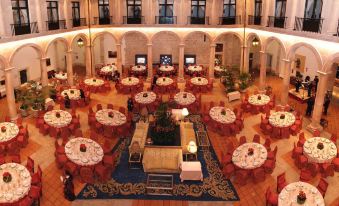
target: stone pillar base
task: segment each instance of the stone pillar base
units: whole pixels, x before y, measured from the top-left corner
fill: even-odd
[[[311,123],[305,128],[313,134],[314,131],[317,130],[321,132],[322,130],[323,132],[323,128],[320,124],[316,123]]]
[[[146,78],[146,82],[151,82],[152,80],[152,78],[148,77]]]
[[[10,117],[10,118],[12,122],[17,122],[15,121],[19,118],[18,113],[16,116]]]
[[[266,92],[266,90],[265,89],[261,90],[259,88],[258,93],[261,94],[265,94]]]
[[[182,77],[178,77],[177,82],[180,83],[184,83],[185,81],[186,80]]]

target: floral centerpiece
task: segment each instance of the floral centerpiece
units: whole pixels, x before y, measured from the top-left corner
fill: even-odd
[[[74,90],[70,90],[70,93],[73,94],[74,94]]]
[[[11,182],[12,178],[11,174],[8,172],[4,172],[3,175],[3,180],[6,184],[7,183]]]
[[[254,149],[252,148],[248,148],[248,150],[247,154],[250,156],[252,156],[254,153]]]
[[[320,150],[322,150],[324,147],[323,143],[319,142],[317,145],[317,148]]]
[[[164,77],[163,79],[164,83],[166,80]]]
[[[187,93],[184,93],[183,96],[183,98],[187,98]]]
[[[198,81],[201,81],[201,78],[198,78]]]
[[[130,82],[132,80],[130,76],[128,79]]]
[[[85,144],[80,144],[80,151],[82,152],[86,152],[87,148]]]
[[[301,191],[299,191],[299,193],[297,197],[297,203],[300,204],[304,204],[307,198],[306,199],[306,195],[305,192]]]
[[[226,110],[224,109],[222,109],[221,112],[222,115],[226,115]]]
[[[60,112],[56,112],[55,116],[58,118],[62,117],[61,116]]]
[[[261,100],[261,96],[259,94],[257,98],[259,100]]]
[[[65,76],[65,73],[62,73],[62,76]]]
[[[93,79],[93,82],[96,82],[96,79]]]
[[[108,114],[108,117],[113,118],[114,116],[114,114],[111,110]]]
[[[4,126],[1,127],[1,132],[6,132],[7,128]]]
[[[285,119],[285,114],[281,114],[280,117],[280,119]]]
[[[145,92],[143,95],[143,97],[148,97],[148,94]]]

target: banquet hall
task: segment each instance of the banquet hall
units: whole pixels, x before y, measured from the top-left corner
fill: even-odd
[[[13,206],[107,205],[140,206],[148,205],[161,206],[169,205],[180,206],[210,205],[217,206],[288,206],[292,205],[339,206],[339,122],[336,116],[339,112],[339,0],[80,0],[0,0],[0,176],[0,205]]]

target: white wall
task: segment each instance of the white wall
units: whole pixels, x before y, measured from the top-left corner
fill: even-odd
[[[241,55],[241,47],[239,39],[236,36],[232,35],[223,35],[218,39],[216,43],[224,44],[223,45],[223,60],[222,65],[226,66],[235,67],[240,67]]]
[[[179,54],[179,41],[177,37],[172,34],[168,33],[161,33],[155,37],[152,44],[153,46],[153,53],[152,51],[153,57],[153,62],[155,63],[159,63],[160,61],[160,54],[171,54],[172,56],[172,63],[177,63],[180,61],[178,60]]]
[[[113,51],[113,52],[117,51],[116,48],[116,43],[114,39],[110,35],[106,34],[103,35],[103,36],[96,38],[93,44],[94,64],[94,65],[99,64],[107,64],[116,63],[116,58],[108,58],[108,51]]]
[[[304,79],[306,76],[310,76],[312,81],[315,75],[317,75],[318,65],[318,63],[314,55],[311,50],[305,47],[301,47],[296,50],[295,54],[301,55],[306,57],[305,71],[303,72],[302,73]],[[295,64],[296,63],[292,62],[292,71],[293,71],[291,75],[294,76],[295,76],[296,72],[294,68],[295,68]],[[319,69],[320,71],[320,68]]]
[[[49,71],[51,70],[60,71],[66,71],[66,63],[65,59],[66,53],[66,48],[64,44],[58,41],[52,43],[49,48],[47,52],[47,58],[50,58],[51,64],[51,65],[47,67],[48,72]]]
[[[129,34],[128,34],[123,38],[122,45],[122,59],[123,65],[127,66],[134,65],[135,63],[135,55],[138,54],[146,54],[147,56],[147,39],[143,36],[139,34],[133,33]]]
[[[85,65],[85,46],[81,47],[80,48],[77,44],[77,41],[74,41],[72,45],[73,64],[74,65],[86,66]]]
[[[189,35],[185,41],[185,49],[184,54],[187,54],[196,55],[196,63],[200,65],[207,66],[209,65],[210,49],[211,42],[207,36],[205,36],[205,38],[203,33],[193,33]]]
[[[281,70],[282,62],[281,64],[282,59],[283,51],[281,47],[277,41],[272,41],[267,47],[267,54],[272,55],[272,63],[271,68],[267,68],[267,71],[270,70],[276,74],[282,77],[283,75],[284,74],[282,68]]]

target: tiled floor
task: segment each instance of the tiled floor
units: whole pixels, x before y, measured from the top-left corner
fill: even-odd
[[[162,206],[173,205],[177,206],[196,205],[239,205],[244,206],[265,205],[265,191],[268,186],[276,187],[276,176],[286,170],[288,182],[298,181],[299,175],[299,170],[295,167],[290,154],[293,143],[298,138],[292,137],[293,138],[276,141],[273,141],[272,147],[278,145],[277,165],[273,174],[268,176],[264,182],[257,184],[249,183],[245,186],[235,186],[242,201],[234,203],[212,202],[161,201],[131,200],[111,200],[89,201],[75,201],[72,205],[106,205],[147,206],[151,205]],[[24,162],[27,156],[31,156],[42,168],[43,172],[43,196],[41,199],[41,206],[53,205],[57,206],[64,205],[71,205],[71,203],[64,199],[63,194],[62,184],[60,180],[61,171],[56,166],[54,162],[54,139],[48,136],[41,136],[34,126],[34,119],[26,118],[23,124],[28,124],[30,134],[29,145],[20,152]],[[245,128],[240,134],[235,137],[225,138],[209,131],[209,133],[212,144],[219,158],[226,147],[228,140],[237,143],[239,136],[245,135],[249,142],[255,133],[261,134],[259,129],[260,115],[254,116],[245,114]],[[121,95],[116,93],[115,89],[108,94],[93,94],[91,105],[113,103],[115,107],[122,106],[126,107],[127,95]],[[339,203],[339,195],[337,191],[339,187],[339,175],[337,172],[334,177],[326,178],[330,184],[325,199],[326,205],[335,206]],[[203,103],[207,103],[211,100],[217,102],[221,100],[227,102],[226,96],[223,88],[220,83],[216,80],[212,94],[204,94],[202,98]],[[339,133],[339,124],[336,117],[339,112],[338,106],[333,103],[329,110],[329,115],[326,117],[329,121],[329,125],[326,131]],[[81,120],[81,129],[87,137],[89,134],[89,128],[87,122],[87,113],[88,107],[77,110]],[[273,87],[273,91],[277,96],[278,102],[282,81],[279,77],[268,77],[268,83]],[[5,99],[0,100],[1,112],[1,120],[4,119],[6,104]],[[305,105],[299,104],[293,100],[290,100],[290,104],[300,111],[304,111]],[[75,179],[75,188],[77,193],[82,189],[83,185],[78,179]],[[239,107],[239,101],[228,103],[228,107]],[[255,85],[248,89],[250,93],[257,88]],[[313,182],[315,186],[318,182],[320,177],[316,177]],[[306,118],[304,120],[305,126],[311,121]],[[112,146],[116,143],[117,138],[112,139]],[[103,143],[104,139],[100,139],[100,143]],[[183,84],[179,86],[183,89]],[[306,132],[307,136],[311,135]],[[149,86],[146,83],[145,87]]]

